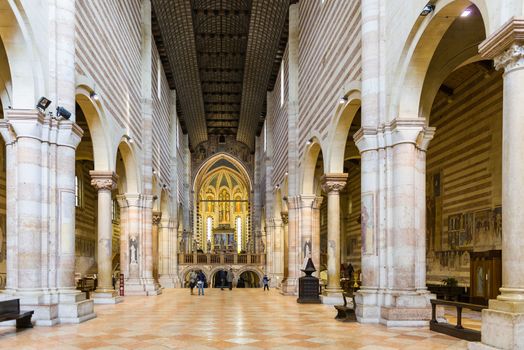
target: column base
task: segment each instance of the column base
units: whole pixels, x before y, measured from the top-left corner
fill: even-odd
[[[358,322],[363,323],[380,323],[390,327],[427,327],[428,323],[431,319],[431,305],[430,300],[435,298],[435,295],[425,291],[412,292],[402,291],[388,291],[384,292],[375,290],[361,290],[356,293],[355,299],[357,306],[356,314]],[[443,310],[439,308],[438,317],[443,317]]]
[[[162,288],[177,288],[177,279],[175,276],[167,275],[161,275],[159,278],[159,283]]]
[[[13,299],[20,299],[20,306],[22,311],[28,311],[33,310],[34,312],[32,319],[33,324],[37,326],[53,326],[57,324],[77,324],[95,318],[93,300],[87,300],[84,293],[72,289],[67,291],[47,292],[21,292],[9,290],[5,291],[0,295],[0,299],[4,300]]]
[[[95,305],[96,304],[116,304],[122,302],[123,302],[123,298],[119,296],[115,290],[95,290],[92,294],[92,299]]]
[[[343,290],[340,288],[326,288],[320,297],[321,301],[322,304],[331,305],[343,305],[344,302],[342,292],[343,294]]]
[[[280,293],[284,295],[292,296],[296,296],[298,294],[297,292],[298,282],[297,278],[288,278],[290,277],[283,279],[281,286]]]
[[[272,274],[270,278],[270,283],[269,283],[271,288],[281,289],[283,278],[284,280],[283,274]]]
[[[124,287],[125,295],[134,296],[154,296],[162,294],[162,288],[157,282],[152,279],[134,279],[130,278],[125,281]]]
[[[59,319],[61,324],[76,324],[81,323],[96,317],[94,310],[94,304],[93,300],[86,299],[85,293],[75,290],[70,290],[59,293]]]
[[[524,302],[514,302],[495,300],[489,300],[489,309],[483,309],[482,314],[481,343],[468,343],[468,349],[473,350],[524,350]]]

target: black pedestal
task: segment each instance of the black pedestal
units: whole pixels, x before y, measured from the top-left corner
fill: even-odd
[[[309,258],[305,269],[301,270],[307,275],[299,278],[299,288],[298,292],[299,296],[297,300],[298,303],[305,303],[316,304],[321,303],[319,295],[319,279],[311,275],[316,270],[310,257]]]

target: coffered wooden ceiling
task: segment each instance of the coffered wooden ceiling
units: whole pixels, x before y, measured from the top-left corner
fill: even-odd
[[[232,135],[253,149],[255,136],[260,133],[265,117],[266,92],[273,89],[288,38],[288,6],[297,0],[152,0],[153,8],[153,32],[163,65],[171,87],[177,90],[177,111],[182,123],[183,130],[189,134],[191,145],[195,146],[207,140],[208,134]]]

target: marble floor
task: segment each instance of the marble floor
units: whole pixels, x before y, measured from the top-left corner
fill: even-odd
[[[95,307],[98,318],[79,325],[62,325],[49,328],[42,327],[16,332],[15,327],[0,327],[0,349],[46,349],[61,350],[84,349],[238,349],[252,350],[269,349],[317,349],[402,350],[466,349],[466,342],[421,328],[389,328],[379,325],[364,325],[356,323],[341,323],[333,319],[335,312],[333,306],[319,305],[302,305],[296,303],[296,298],[280,296],[277,291],[264,292],[260,289],[206,290],[206,296],[189,295],[189,289],[165,290],[162,295],[155,297],[126,297],[123,303],[116,305],[101,305]]]

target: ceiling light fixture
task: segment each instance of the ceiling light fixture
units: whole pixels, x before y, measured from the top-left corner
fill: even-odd
[[[36,106],[37,108],[43,112],[48,108],[52,101],[45,97],[41,97],[38,102]]]
[[[312,139],[310,139],[306,142],[306,146],[307,144],[308,146],[312,144]]]
[[[93,90],[90,94],[90,98],[95,101],[99,101],[100,98],[98,94],[94,91]]]
[[[420,16],[426,16],[433,11],[434,11],[435,7],[433,4],[429,3],[425,5],[425,6],[420,14]]]
[[[463,17],[468,17],[472,12],[473,11],[469,8],[466,9],[462,12],[460,16]]]
[[[348,98],[346,96],[343,96],[341,99],[340,97],[339,104],[344,104],[348,102]]]
[[[57,117],[61,117],[68,120],[71,116],[71,112],[70,112],[66,109],[63,107],[58,106],[56,110],[56,115]]]

